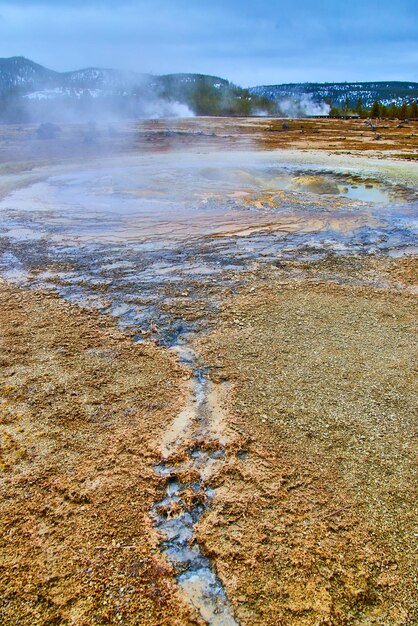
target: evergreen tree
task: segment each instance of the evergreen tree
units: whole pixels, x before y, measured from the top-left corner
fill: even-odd
[[[418,118],[418,105],[417,101],[414,101],[410,103],[409,106],[408,116],[412,118]]]
[[[394,119],[397,117],[397,107],[395,102],[392,102],[392,103],[389,108],[388,114],[389,118]]]
[[[363,112],[363,100],[360,96],[357,101],[355,109],[358,114],[358,115],[362,116]]]
[[[347,113],[350,108],[350,100],[348,94],[345,99],[345,101],[344,108]]]
[[[370,117],[372,118],[376,118],[380,117],[380,104],[378,100],[375,100],[372,106],[370,113]]]

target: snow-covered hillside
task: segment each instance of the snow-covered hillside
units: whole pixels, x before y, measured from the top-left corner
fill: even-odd
[[[334,106],[344,105],[347,97],[353,106],[361,97],[363,106],[370,107],[375,100],[379,100],[382,104],[389,105],[394,101],[398,106],[407,101],[418,99],[418,82],[403,82],[393,81],[391,82],[337,83],[300,83],[257,86],[250,88],[250,92],[257,96],[269,98],[277,102],[287,98],[299,98],[302,94],[311,96],[314,101],[318,102],[331,101]]]

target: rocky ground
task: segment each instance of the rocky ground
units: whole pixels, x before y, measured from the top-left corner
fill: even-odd
[[[225,303],[215,332],[200,340],[199,347],[215,381],[228,380],[232,385],[229,408],[232,424],[247,441],[247,454],[232,459],[217,477],[219,490],[211,512],[199,526],[199,539],[214,558],[242,623],[305,625],[324,624],[416,624],[416,502],[417,494],[415,365],[417,343],[414,338],[416,298],[398,288],[355,287],[334,282],[337,277],[345,284],[347,276],[361,273],[361,262],[339,260],[333,268],[333,282],[314,276],[317,270],[331,271],[330,262],[319,264],[303,282],[288,281],[285,267],[259,276],[259,282]],[[409,262],[408,281],[416,271],[416,264]],[[385,268],[399,277],[395,262]],[[376,278],[376,262],[367,271]]]
[[[215,286],[200,284],[199,300],[174,304],[167,301],[167,311],[210,330],[194,339],[195,348],[214,383],[227,383],[222,413],[228,437],[224,459],[209,476],[209,486],[217,489],[211,507],[198,522],[197,537],[223,583],[238,623],[244,625],[329,626],[352,625],[411,626],[418,623],[415,568],[417,482],[414,379],[417,266],[415,258],[329,257],[317,262],[284,261],[242,272],[239,288],[224,288],[220,313],[206,310]],[[108,318],[63,302],[50,293],[20,289],[2,282],[0,286],[0,623],[7,625],[182,625],[202,623],[182,599],[152,523],[149,509],[164,496],[165,481],[152,470],[161,459],[161,444],[186,400],[190,369],[179,365],[173,354],[151,343],[136,344]],[[314,149],[378,157],[417,158],[416,124],[382,123],[380,140],[362,121],[296,120],[285,131],[273,120],[209,119],[171,122],[153,121],[87,141],[82,131],[66,128],[58,140],[33,141],[34,128],[3,128],[0,149],[1,174],[0,195],[7,193],[21,172],[23,182],[37,179],[36,167],[59,157],[63,160],[137,150],[195,146]]]
[[[225,461],[209,480],[218,489],[211,509],[198,524],[198,538],[205,554],[211,557],[240,623],[296,625],[333,624],[413,624],[415,619],[414,528],[416,509],[416,433],[414,429],[414,333],[416,266],[413,261],[339,260],[305,266],[302,280],[288,279],[296,264],[253,273],[236,296],[227,298],[212,333],[198,340],[198,349],[214,383],[230,382],[226,405],[230,438]],[[176,592],[171,569],[159,552],[157,535],[150,522],[149,509],[161,495],[164,481],[153,473],[165,431],[182,404],[182,388],[189,375],[169,354],[151,345],[135,345],[106,318],[86,313],[47,294],[16,289],[3,284],[0,293],[2,375],[1,398],[2,542],[2,622],[6,624],[177,624],[198,623]],[[361,276],[365,282],[391,281],[391,288],[349,285]]]
[[[115,126],[103,124],[98,126],[93,136],[87,125],[64,125],[54,139],[38,139],[36,125],[3,125],[0,129],[0,163],[13,171],[17,162],[21,168],[33,169],[35,159],[37,167],[43,163],[84,158],[89,160],[93,158],[121,154],[155,151],[165,152],[169,150],[201,147],[203,149],[248,149],[271,150],[283,148],[294,148],[300,150],[320,150],[328,152],[391,156],[401,159],[415,161],[418,157],[418,121],[382,120],[377,122],[376,128],[371,128],[367,120],[306,119],[286,120],[287,129],[283,129],[283,120],[267,118],[197,118],[185,119],[130,121]]]
[[[0,288],[1,347],[0,412],[1,439],[0,458],[0,487],[2,495],[0,509],[0,623],[10,625],[83,624],[195,624],[177,593],[170,566],[160,557],[157,538],[148,514],[151,505],[162,492],[162,486],[153,473],[152,464],[158,456],[158,443],[167,424],[181,406],[183,379],[188,376],[168,353],[153,347],[134,344],[105,318],[84,312],[48,295],[16,289],[1,283]]]

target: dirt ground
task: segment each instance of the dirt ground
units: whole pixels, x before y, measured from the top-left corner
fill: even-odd
[[[36,133],[37,125],[0,125],[0,157],[1,173],[13,172],[17,162],[20,170],[25,167],[29,172],[34,167],[50,162],[79,160],[141,152],[164,152],[175,149],[211,149],[243,150],[247,149],[270,150],[289,148],[356,154],[361,152],[373,156],[390,156],[401,159],[414,160],[418,159],[418,121],[383,120],[378,122],[376,130],[372,130],[365,120],[309,119],[285,120],[289,128],[282,130],[283,119],[267,118],[204,118],[198,117],[185,119],[127,121],[116,126],[98,125],[95,137],[89,139],[86,125],[63,125],[60,132],[55,139],[38,139]]]
[[[0,397],[1,446],[0,451],[0,589],[0,623],[17,626],[47,624],[190,624],[195,622],[177,594],[170,567],[159,555],[157,538],[147,514],[162,489],[151,468],[157,454],[156,444],[172,416],[181,407],[184,372],[168,353],[153,347],[134,344],[105,318],[84,312],[49,295],[20,290],[1,283],[0,288],[0,360],[1,364]]]
[[[414,378],[416,297],[409,292],[418,275],[415,261],[327,260],[305,269],[303,280],[289,280],[286,266],[255,273],[239,295],[227,299],[213,332],[198,341],[198,348],[214,382],[229,381],[228,428],[233,434],[224,463],[209,481],[217,490],[213,505],[198,525],[198,539],[205,553],[211,557],[240,623],[300,626],[357,624],[408,625],[416,623],[414,528],[416,521],[416,450]],[[163,560],[148,513],[164,487],[152,471],[164,432],[183,402],[182,387],[188,375],[168,353],[149,345],[134,344],[105,317],[85,312],[48,294],[25,291],[2,284],[0,291],[1,339],[1,461],[3,501],[1,511],[1,622],[7,624],[198,624],[177,595],[170,566]],[[332,283],[323,276],[345,283],[360,275],[369,280],[391,280],[392,288],[361,287]]]
[[[292,120],[288,125],[288,130],[283,131],[281,127],[281,121],[272,121],[261,141],[262,145],[269,150],[281,147],[291,147],[301,149],[312,149],[336,151],[377,151],[381,152],[394,151],[400,151],[399,158],[415,159],[418,155],[414,154],[418,148],[418,121],[401,122],[397,120],[382,120],[378,122],[375,131],[362,119],[345,120],[329,119],[318,119],[316,120]]]
[[[198,537],[204,553],[210,556],[240,624],[290,626],[412,626],[418,623],[416,568],[417,459],[414,384],[417,259],[386,260],[373,257],[331,257],[317,263],[286,262],[245,274],[240,291],[225,290],[222,309],[209,334],[196,339],[196,347],[214,382],[228,382],[227,427],[233,433],[223,463],[209,481],[217,492],[210,510],[199,520]],[[183,603],[170,566],[161,553],[148,511],[164,495],[163,482],[153,472],[165,431],[183,406],[189,371],[180,366],[172,354],[151,344],[135,344],[106,317],[84,311],[47,293],[27,291],[0,282],[0,624],[15,626],[115,624],[160,626],[199,624],[197,616]],[[0,196],[8,192],[7,174],[22,173],[29,181],[42,164],[147,150],[163,151],[175,148],[254,149],[299,148],[414,160],[418,153],[418,123],[381,122],[376,133],[359,120],[295,120],[283,131],[279,119],[199,119],[128,124],[116,134],[103,127],[94,143],[86,142],[82,128],[66,126],[57,140],[35,140],[36,127],[1,127],[0,137]],[[191,310],[188,302],[187,317],[205,316],[205,310]]]
[[[417,624],[416,549],[417,455],[416,434],[415,336],[416,298],[400,290],[335,285],[313,277],[298,283],[287,280],[284,268],[260,277],[259,282],[225,303],[218,326],[212,334],[199,341],[199,348],[216,381],[227,380],[232,384],[229,409],[233,426],[247,442],[247,454],[231,457],[218,476],[219,490],[210,514],[200,524],[199,539],[215,560],[242,624],[276,624],[312,626],[322,624]],[[353,276],[352,261],[337,261],[332,276]],[[398,278],[403,275],[392,261],[385,269]],[[417,276],[417,265],[412,261],[406,276]],[[316,269],[330,271],[329,262]]]

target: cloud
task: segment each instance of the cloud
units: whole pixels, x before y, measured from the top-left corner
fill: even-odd
[[[178,0],[94,0],[87,3],[77,0],[72,2],[44,0],[0,2],[0,56],[23,55],[59,71],[94,65],[152,73],[199,72],[223,76],[243,85],[279,82],[398,79],[413,80],[417,74],[418,14],[412,0],[371,0],[367,3],[353,0],[349,3],[303,0],[272,0],[267,3],[255,3],[251,0],[215,0],[211,2]]]

